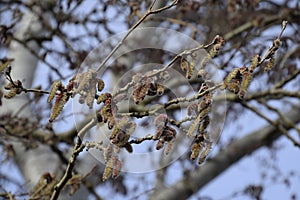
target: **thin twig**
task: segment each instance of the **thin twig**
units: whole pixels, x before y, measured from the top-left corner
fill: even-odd
[[[293,142],[294,145],[300,147],[300,143],[295,140],[288,132],[284,126],[279,122],[281,121],[273,121],[267,117],[259,111],[255,107],[251,106],[248,104],[242,101],[241,104],[245,107],[252,111],[259,116],[264,119],[270,124],[277,128],[280,131],[292,142]]]
[[[155,139],[153,135],[148,135],[146,136],[141,138],[135,139],[129,141],[130,144],[139,144],[147,140],[158,140],[156,139]]]
[[[296,124],[295,124],[292,122],[286,117],[277,109],[273,107],[266,103],[268,102],[261,100],[257,101],[266,107],[270,110],[271,110],[277,113],[282,122],[290,127],[294,128],[297,132],[300,137],[300,128],[297,127]]]
[[[281,88],[285,85],[292,80],[294,80],[300,73],[300,69],[297,69],[297,70],[293,72],[294,73],[285,79],[277,83],[274,87],[277,88]]]
[[[151,5],[145,14],[129,29],[125,35],[118,43],[114,48],[108,55],[100,64],[97,70],[96,69],[97,73],[105,64],[113,55],[117,50],[123,44],[126,39],[133,31],[135,29],[149,16],[153,14],[155,14],[163,11],[168,9],[172,7],[178,3],[178,0],[174,0],[171,4],[155,10],[152,10],[152,8],[156,0],[151,4]]]
[[[68,180],[72,178],[72,173],[75,166],[75,163],[80,152],[82,152],[85,147],[86,146],[82,145],[82,139],[87,131],[91,128],[96,124],[96,120],[94,119],[93,119],[83,127],[78,133],[78,135],[76,143],[74,146],[72,153],[72,154],[69,160],[68,165],[65,172],[63,176],[56,186],[55,186],[50,200],[55,200],[58,198],[61,191],[68,181]]]
[[[60,193],[68,181],[68,180],[72,178],[72,173],[75,166],[75,163],[80,152],[84,149],[84,145],[82,145],[82,140],[78,137],[71,156],[69,160],[68,165],[67,167],[64,175],[57,185],[55,186],[51,197],[50,200],[54,200],[58,199]]]
[[[280,42],[281,37],[285,29],[286,29],[287,21],[283,20],[285,21],[282,21],[282,27],[281,31],[276,40],[273,41],[273,44],[272,45],[267,51],[261,60],[259,61],[258,66],[260,65],[266,60],[270,58],[270,56],[276,52],[280,44],[279,44],[275,42],[277,40],[278,41]]]
[[[206,90],[191,97],[187,98],[187,97],[185,98],[183,97],[171,100],[168,102],[164,104],[164,108],[166,108],[172,105],[172,104],[176,104],[182,102],[189,102],[193,101],[202,97],[208,93],[213,91],[222,86],[222,82],[221,84],[219,84],[209,88]]]
[[[163,67],[160,69],[154,70],[147,74],[148,77],[153,77],[165,71],[171,67],[177,60],[184,56],[193,54],[195,52],[201,49],[206,49],[215,43],[216,39],[220,36],[218,35],[216,35],[212,41],[208,44],[205,44],[207,45],[202,44],[194,48],[187,50],[185,50],[178,54],[169,62]],[[115,96],[126,91],[132,86],[134,85],[134,82],[132,81],[128,83],[124,87],[117,90],[113,96]]]
[[[194,96],[188,97],[181,97],[174,99],[171,100],[163,104],[155,106],[151,109],[142,111],[135,112],[121,113],[117,113],[122,116],[127,116],[139,118],[146,117],[144,116],[157,115],[158,110],[162,110],[167,108],[174,104],[189,102],[202,98],[205,95],[210,92],[212,92],[218,88],[222,86],[222,84],[218,84],[200,93],[195,94]],[[174,126],[175,125],[178,123],[174,122]]]

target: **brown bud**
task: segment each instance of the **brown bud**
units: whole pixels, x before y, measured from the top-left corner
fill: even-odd
[[[105,85],[103,80],[102,79],[98,79],[97,82],[97,88],[100,93],[103,89]]]
[[[134,152],[133,151],[132,145],[130,143],[126,143],[124,147],[125,147],[126,150],[130,153]]]
[[[183,72],[184,70],[184,72],[187,71],[188,65],[188,63],[186,59],[182,57],[181,60],[180,66]]]

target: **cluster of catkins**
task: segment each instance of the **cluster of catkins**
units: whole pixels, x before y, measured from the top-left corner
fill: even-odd
[[[252,58],[252,62],[250,66],[248,67],[244,66],[240,68],[234,68],[228,75],[225,79],[221,88],[222,89],[226,89],[226,88],[230,91],[236,94],[238,94],[239,98],[243,99],[244,98],[248,88],[252,79],[252,74],[254,70],[258,65],[260,61],[260,57],[261,56],[257,55]]]
[[[199,64],[200,68],[199,70],[198,68],[197,74],[198,78],[204,78],[204,80],[206,75],[206,71],[204,68],[209,62],[210,60],[218,55],[220,50],[224,45],[225,43],[223,37],[222,37],[218,35],[214,38],[212,46],[207,55],[203,58]],[[182,56],[180,62],[180,67],[182,71],[186,73],[186,77],[187,79],[191,79],[196,69],[195,68],[195,59],[197,56],[196,52],[193,52],[193,53]]]
[[[104,161],[106,165],[103,173],[102,180],[104,181],[108,179],[111,174],[112,179],[113,178],[116,178],[119,174],[122,167],[122,163],[118,156],[118,154],[120,150],[120,148],[115,145],[114,145],[111,143],[109,143],[107,147],[103,150]]]
[[[4,88],[5,90],[9,90],[9,92],[8,93],[4,95],[4,98],[8,99],[12,98],[18,94],[19,94],[23,91],[22,88],[23,88],[22,83],[20,80],[16,80],[18,81],[14,81],[13,83],[11,82],[7,84]]]
[[[55,102],[52,108],[51,114],[49,122],[53,122],[61,112],[64,106],[70,97],[72,98],[79,94],[79,103],[83,104],[86,103],[89,108],[92,108],[94,101],[97,96],[97,91],[100,92],[104,89],[104,81],[96,77],[96,72],[90,68],[86,73],[80,73],[73,77],[69,82],[67,86],[64,86],[61,81],[55,81],[52,85],[52,87],[47,100],[49,104],[53,99],[56,96]]]
[[[163,82],[169,79],[169,73],[165,71],[162,72],[155,76],[151,76],[151,74],[142,75],[141,73],[138,73],[134,75],[132,81],[134,85],[133,97],[136,104],[138,104],[142,101],[143,101],[146,96],[146,95],[151,96],[159,95],[159,96],[163,95],[164,91]]]
[[[195,135],[195,137],[191,150],[191,154],[190,159],[194,160],[199,156],[198,164],[202,164],[205,159],[210,151],[212,147],[212,143],[210,140],[209,135],[207,129],[210,122],[210,118],[209,113],[211,109],[212,97],[211,92],[208,91],[208,86],[204,83],[203,83],[199,91],[200,94],[204,94],[202,98],[197,102],[191,104],[187,107],[187,111],[189,116],[195,116],[195,119],[192,123],[187,132],[187,136],[191,136]]]
[[[153,139],[158,141],[156,145],[156,149],[159,150],[163,147],[166,142],[166,147],[164,152],[167,156],[169,154],[172,148],[172,146],[175,140],[176,136],[177,133],[175,129],[169,125],[168,124],[168,118],[166,114],[160,114],[155,118],[154,123],[154,125],[156,129],[156,131]]]

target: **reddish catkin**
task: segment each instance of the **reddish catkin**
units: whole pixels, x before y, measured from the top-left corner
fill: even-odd
[[[74,77],[70,80],[69,81],[69,82],[67,86],[66,87],[67,92],[72,92],[72,90],[73,90],[75,85],[74,78]],[[73,92],[71,97],[74,98],[74,95]]]
[[[137,84],[133,93],[134,97],[134,101],[137,105],[138,104],[143,100],[144,100],[145,96],[146,96],[148,91],[150,87],[150,78],[148,77],[142,77],[142,78]]]
[[[108,162],[109,158],[112,156],[113,150],[113,146],[110,142],[106,148],[105,148],[103,153],[104,161],[107,162]]]
[[[154,139],[159,139],[163,133],[163,127],[161,128],[157,128],[154,135]]]
[[[173,145],[175,140],[174,139],[168,142],[164,151],[164,154],[167,155],[171,152]]]
[[[187,114],[188,116],[192,116],[197,114],[197,110],[198,104],[196,103],[192,103],[188,105],[187,108]]]
[[[164,141],[165,140],[159,139],[156,145],[156,150],[160,150],[164,145]]]
[[[118,159],[117,158],[112,174],[112,178],[117,178],[120,173],[122,166],[122,162]]]
[[[168,122],[168,118],[166,114],[159,114],[154,120],[154,126],[159,129],[160,129],[166,126],[167,122]]]

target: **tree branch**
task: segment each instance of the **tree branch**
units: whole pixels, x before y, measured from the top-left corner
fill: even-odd
[[[150,7],[144,15],[129,29],[125,35],[118,43],[105,59],[102,61],[97,70],[98,72],[105,64],[119,48],[124,42],[129,35],[133,32],[133,30],[137,28],[147,17],[151,15],[156,14],[163,11],[168,9],[176,5],[178,1],[179,0],[174,0],[170,5],[164,6],[164,7],[153,10],[152,9],[156,1],[153,2]]]
[[[95,121],[93,118],[89,123],[78,132],[78,135],[76,143],[74,146],[72,153],[72,154],[69,160],[68,165],[64,174],[64,175],[57,185],[55,186],[50,200],[56,200],[59,196],[59,195],[63,188],[66,184],[68,180],[72,178],[72,173],[75,166],[75,163],[80,152],[82,152],[85,147],[86,146],[82,145],[82,139],[80,138],[83,138],[85,133],[92,127],[95,125]]]

